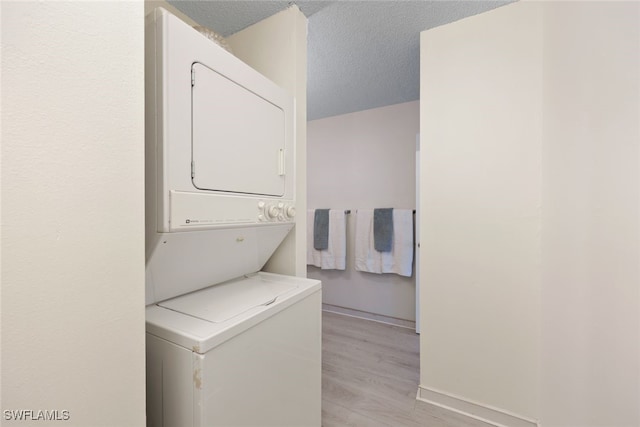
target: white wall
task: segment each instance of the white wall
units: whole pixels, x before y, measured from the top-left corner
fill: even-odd
[[[542,153],[543,216],[542,227],[542,288],[541,419],[543,427],[640,427],[640,158],[640,3],[588,2],[553,3],[545,5],[544,143]]]
[[[2,320],[2,410],[47,410],[70,411],[65,426],[140,426],[145,424],[144,331],[144,211],[143,169],[144,131],[143,54],[143,4],[134,2],[2,2]],[[42,421],[11,423],[2,412],[3,425],[51,425]]]
[[[510,426],[538,423],[545,427],[631,427],[640,425],[640,268],[640,179],[640,84],[640,5],[636,2],[521,2],[423,33],[421,51],[423,163],[422,274],[421,397]]]
[[[525,419],[537,416],[539,329],[540,204],[541,90],[541,14],[537,2],[505,7],[422,33],[421,44],[421,304],[421,392],[423,397],[438,402],[448,395],[511,412]]]
[[[307,131],[306,124],[307,42],[307,19],[295,5],[285,10],[228,37],[227,40],[235,55],[280,86],[287,90],[294,96],[296,104],[296,200],[298,214],[295,227],[266,265],[264,270],[277,273],[294,275],[302,277],[306,276],[306,201],[306,163],[307,159],[306,146]]]
[[[323,303],[411,321],[415,321],[415,279],[389,274],[380,275],[354,271],[354,250],[355,210],[360,209],[384,207],[415,208],[415,174],[416,136],[419,130],[419,102],[415,101],[312,121],[308,122],[308,204],[310,209],[323,208],[351,209],[352,214],[348,216],[347,267],[346,271],[324,270],[310,266],[308,270],[308,276],[323,280]]]

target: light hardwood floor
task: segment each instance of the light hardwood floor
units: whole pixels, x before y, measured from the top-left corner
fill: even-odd
[[[399,427],[403,426],[452,427],[493,427],[488,424],[416,400],[419,378],[419,337],[413,330],[323,311],[322,414],[322,427]]]

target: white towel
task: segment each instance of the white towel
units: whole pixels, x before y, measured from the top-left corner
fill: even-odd
[[[412,277],[412,271],[414,252],[413,210],[409,209],[393,209],[393,224],[394,228],[393,237],[393,246],[391,252],[382,252],[382,273],[395,273],[407,277]]]
[[[412,276],[413,255],[414,251],[413,242],[413,211],[406,209],[393,209],[393,225],[394,229],[392,250],[388,252],[379,252],[375,250],[373,234],[373,210],[359,210],[356,215],[355,270],[380,274],[385,273],[393,273],[408,277]]]
[[[315,249],[313,243],[313,232],[314,216],[315,210],[308,210],[307,226],[307,264],[326,269],[346,270],[346,222],[344,210],[337,210],[331,209],[329,212],[329,225],[328,248],[320,251]]]
[[[376,251],[374,247],[373,226],[373,210],[358,209],[356,215],[355,246],[355,269],[359,271],[375,273],[381,274],[382,270],[382,265],[380,253]]]

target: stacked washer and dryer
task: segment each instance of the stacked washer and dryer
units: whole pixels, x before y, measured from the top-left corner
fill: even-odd
[[[259,271],[295,225],[294,101],[291,95],[161,7],[147,16],[145,29],[146,107],[146,303],[147,422],[148,426],[320,426],[321,400],[321,285],[320,281]]]

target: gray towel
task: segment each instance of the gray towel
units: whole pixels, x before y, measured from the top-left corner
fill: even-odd
[[[313,232],[314,238],[314,248],[317,250],[324,250],[328,249],[329,221],[329,209],[316,209],[314,215],[314,225]]]
[[[390,252],[392,248],[393,236],[393,208],[384,208],[382,209],[374,209],[374,224],[373,228],[374,240],[374,248],[380,252]]]

